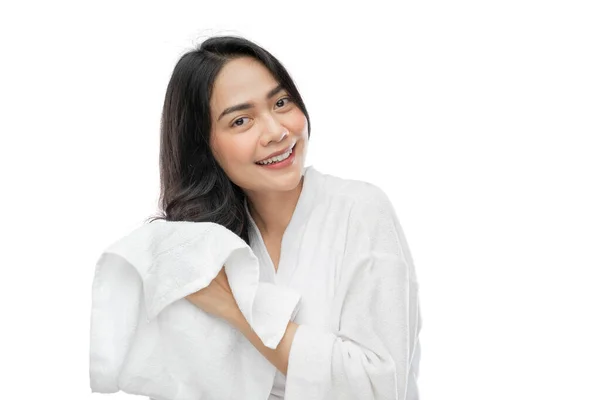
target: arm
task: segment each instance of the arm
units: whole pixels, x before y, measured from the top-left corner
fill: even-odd
[[[290,321],[282,340],[275,350],[265,348],[242,318],[234,318],[235,324],[261,353],[283,373],[287,375],[285,400],[334,399],[389,400],[418,400],[416,382],[419,358],[418,333],[420,329],[420,317],[418,303],[418,287],[410,254],[401,228],[391,205],[382,191],[375,191],[373,201],[357,203],[350,214],[347,248],[334,304],[337,331],[327,332],[308,325],[298,325]]]
[[[349,284],[341,306],[338,331],[327,332],[308,325],[300,325],[296,331],[290,354],[286,386],[286,400],[312,399],[401,400],[417,400],[416,381],[416,366],[419,360],[415,353],[418,342],[417,336],[420,328],[415,326],[409,315],[418,313],[416,300],[411,303],[407,292],[416,293],[416,288],[409,285],[406,280],[404,285],[399,284],[403,279],[397,274],[375,274],[372,269],[396,266],[399,271],[406,271],[405,264],[397,259],[372,256],[371,261],[363,260],[362,270],[354,275],[353,283]]]
[[[287,326],[286,330],[283,337],[276,348],[277,349],[273,349],[266,347],[257,335],[251,328],[244,316],[240,313],[236,313],[228,319],[232,325],[237,328],[266,359],[285,375],[287,375],[288,363],[291,346],[297,329],[299,325],[294,322],[290,321]]]
[[[299,325],[291,348],[286,383],[286,400],[330,399],[391,400],[418,400],[416,381],[419,358],[418,335],[420,328],[420,317],[418,301],[418,285],[411,255],[403,232],[391,203],[383,191],[373,186],[373,192],[368,193],[368,200],[359,200],[354,204],[349,217],[347,242],[334,304],[337,331],[327,332],[308,325]]]

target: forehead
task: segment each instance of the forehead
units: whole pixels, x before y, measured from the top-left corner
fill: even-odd
[[[225,107],[244,102],[251,101],[262,101],[269,90],[273,89],[278,83],[267,68],[258,61],[250,57],[245,57],[232,60],[226,63],[217,76],[215,80],[211,98],[211,104],[216,107]]]

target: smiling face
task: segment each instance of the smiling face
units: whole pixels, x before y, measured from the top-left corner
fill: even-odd
[[[212,125],[210,137],[212,151],[217,161],[231,180],[246,192],[281,191],[288,191],[296,188],[302,176],[308,141],[308,126],[306,117],[284,89],[278,88],[279,84],[263,64],[251,57],[242,57],[227,62],[216,77],[210,101],[211,119]],[[287,150],[294,144],[294,161],[283,168],[270,168],[256,164],[276,152]]]

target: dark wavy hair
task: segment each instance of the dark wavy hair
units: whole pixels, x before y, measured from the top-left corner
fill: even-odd
[[[160,150],[159,159],[160,181],[159,214],[152,216],[145,222],[152,222],[156,220],[206,222],[218,223],[235,233],[248,243],[248,218],[244,209],[245,194],[240,187],[232,182],[217,162],[210,147],[211,118],[210,113],[210,100],[215,79],[225,64],[234,59],[247,56],[253,57],[264,65],[289,94],[292,101],[302,110],[308,121],[308,135],[310,139],[310,119],[303,101],[292,79],[282,64],[268,51],[245,38],[233,36],[214,36],[205,40],[194,49],[184,54],[176,64],[167,87],[162,113],[160,132]]]

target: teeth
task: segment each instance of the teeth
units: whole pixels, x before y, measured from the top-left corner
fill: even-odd
[[[293,148],[287,152],[278,156],[276,156],[264,161],[258,162],[258,164],[265,165],[271,164],[273,163],[282,161],[286,159],[291,155]]]

